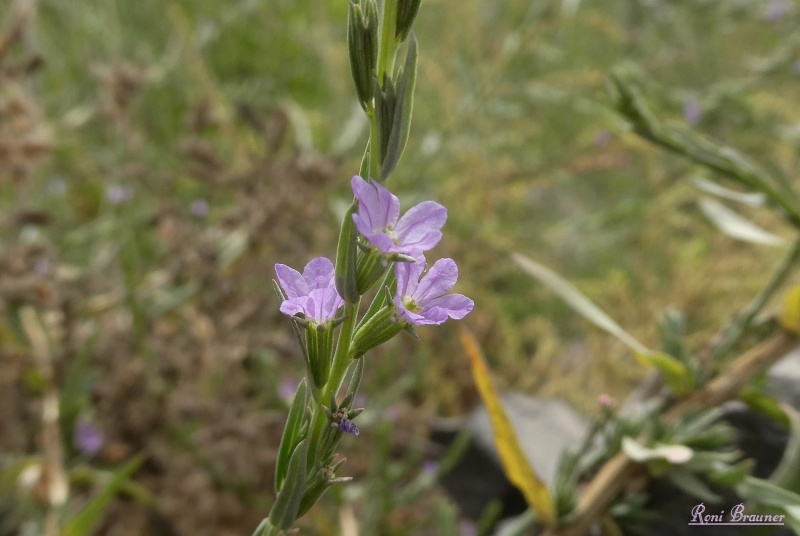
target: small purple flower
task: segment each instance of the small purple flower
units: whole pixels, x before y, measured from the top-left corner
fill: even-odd
[[[800,58],[796,60],[794,64],[794,69],[795,73],[800,74]]]
[[[684,102],[684,106],[683,111],[685,120],[692,126],[697,125],[700,121],[702,117],[702,110],[698,101],[693,98],[689,98]]]
[[[103,445],[104,441],[104,437],[101,431],[92,422],[85,420],[81,420],[77,425],[74,431],[74,435],[73,440],[74,444],[79,451],[86,455],[92,456],[99,452]]]
[[[208,213],[209,209],[209,205],[205,200],[201,199],[196,199],[190,203],[189,208],[190,213],[196,217],[201,218],[205,217]]]
[[[426,475],[430,475],[432,476],[436,475],[439,469],[439,462],[432,460],[427,460],[423,465],[421,469],[421,473]]]
[[[39,258],[34,265],[34,271],[36,275],[43,278],[48,276],[51,272],[51,264],[47,258]]]
[[[479,534],[477,525],[473,522],[465,520],[460,523],[459,528],[460,526],[460,532],[461,536],[476,536]]]
[[[335,287],[334,278],[334,266],[330,260],[323,257],[312,259],[305,267],[302,275],[294,269],[282,264],[276,264],[275,269],[280,286],[287,295],[287,299],[283,301],[280,308],[281,312],[289,316],[303,314],[305,318],[320,325],[333,320],[339,308],[344,304],[344,300],[340,297]]]
[[[455,262],[448,258],[438,260],[423,277],[422,273],[426,267],[425,256],[419,255],[415,263],[396,263],[395,270],[397,285],[397,292],[394,299],[398,315],[408,323],[415,325],[441,324],[449,318],[460,319],[467,315],[473,308],[475,302],[461,294],[446,294],[456,283],[458,276],[458,270]]]
[[[775,0],[767,6],[763,16],[765,20],[772,22],[779,20],[787,15],[791,9],[791,2],[784,0]]]
[[[343,432],[352,434],[357,436],[361,433],[355,423],[347,418],[342,418],[338,424],[338,429]]]
[[[113,204],[121,204],[131,200],[133,197],[133,190],[129,187],[116,184],[109,186],[106,190],[106,198]]]
[[[291,378],[283,380],[279,385],[278,388],[278,394],[281,399],[288,404],[292,402],[299,383],[297,380],[298,379]]]
[[[447,211],[445,207],[433,201],[425,201],[411,208],[400,219],[398,198],[381,185],[373,180],[367,181],[358,176],[354,176],[351,182],[352,188],[359,205],[357,213],[353,215],[353,220],[359,232],[375,247],[383,254],[394,253],[415,256],[434,247],[440,240],[442,236],[441,230],[447,218]]]
[[[612,138],[611,134],[605,130],[601,130],[595,134],[594,141],[594,145],[596,148],[600,148],[604,147],[609,144]]]

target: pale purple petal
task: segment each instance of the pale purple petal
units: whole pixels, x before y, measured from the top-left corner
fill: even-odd
[[[309,294],[305,313],[307,318],[313,320],[319,325],[334,319],[338,309],[344,302],[335,289],[331,288],[324,288],[322,289],[313,289]]]
[[[381,253],[388,253],[394,251],[395,245],[391,237],[384,233],[365,233],[360,229],[358,229],[364,236],[369,243],[378,249]],[[357,229],[358,227],[358,223],[356,223]],[[354,215],[354,220],[356,216]]]
[[[426,266],[426,261],[424,256],[420,254],[416,257],[417,261],[412,263],[406,262],[399,262],[395,263],[395,276],[397,283],[397,296],[407,296],[412,297],[419,284],[419,279]]]
[[[301,313],[305,315],[308,301],[308,296],[299,296],[284,300],[281,304],[280,311],[287,316],[294,316]]]
[[[368,182],[358,176],[354,176],[350,182],[359,205],[358,212],[352,216],[357,228],[364,236],[386,231],[389,226],[395,227],[399,214],[399,200],[384,187],[372,180]]]
[[[330,260],[324,257],[319,257],[310,261],[303,270],[303,277],[308,286],[309,290],[313,289],[330,288],[334,286],[334,265]]]
[[[280,286],[286,294],[288,299],[296,298],[308,295],[309,290],[307,282],[299,272],[288,266],[283,264],[275,264],[275,270]]]
[[[423,251],[431,250],[441,239],[442,235],[441,230],[447,218],[447,208],[433,201],[425,201],[409,209],[398,222],[395,231],[398,244],[406,248],[415,247]]]
[[[446,258],[437,261],[427,272],[411,295],[414,300],[422,307],[426,307],[428,302],[433,299],[443,295],[453,288],[458,278],[458,270],[455,262],[452,259]]]
[[[456,320],[461,319],[471,312],[474,306],[474,301],[461,294],[448,294],[431,300],[427,302],[427,306],[432,310],[436,309],[443,312],[449,317]]]
[[[415,325],[438,325],[444,323],[448,318],[447,312],[439,308],[430,308],[422,311],[419,315],[422,318],[416,321]]]

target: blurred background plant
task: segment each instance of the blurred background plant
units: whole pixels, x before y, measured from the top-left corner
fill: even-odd
[[[275,262],[296,266],[327,250],[350,195],[346,180],[358,167],[368,126],[352,93],[345,38],[346,2],[285,1],[157,2],[18,0],[0,8],[0,274],[0,534],[41,534],[51,515],[63,525],[90,518],[77,534],[241,535],[251,532],[269,505],[274,461],[287,406],[283,392],[303,374],[303,365],[282,320],[269,282]],[[648,347],[658,346],[657,320],[669,306],[685,314],[685,344],[698,346],[759,291],[784,252],[736,241],[709,225],[693,179],[705,179],[703,168],[636,139],[612,110],[607,85],[612,67],[623,60],[639,65],[643,89],[660,118],[684,124],[742,150],[772,174],[790,179],[798,174],[800,52],[799,9],[794,2],[613,0],[593,5],[579,0],[491,3],[469,0],[426,0],[414,30],[421,45],[414,126],[392,188],[409,204],[432,198],[451,208],[440,253],[460,260],[460,291],[476,300],[468,323],[485,350],[500,388],[565,399],[588,414],[598,414],[598,394],[622,398],[646,371],[629,365],[626,346],[594,330],[498,251],[519,251],[555,269],[597,303],[614,304],[611,316]],[[309,534],[468,534],[455,507],[433,484],[445,466],[425,462],[441,454],[426,438],[432,417],[463,414],[478,400],[455,330],[421,330],[423,345],[398,338],[375,355],[365,382],[370,409],[360,417],[361,439],[349,454],[348,472],[357,479],[309,513],[300,526]],[[736,207],[777,236],[789,237],[789,226],[769,212]],[[59,399],[58,429],[42,418],[42,402]],[[64,472],[60,497],[46,466]]]

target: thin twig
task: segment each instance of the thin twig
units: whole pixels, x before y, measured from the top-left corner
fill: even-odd
[[[738,358],[728,369],[691,396],[670,409],[664,416],[665,422],[673,422],[691,409],[705,409],[716,406],[736,397],[749,380],[761,369],[777,361],[798,345],[798,337],[781,329],[776,333]],[[636,477],[645,475],[644,468],[621,452],[609,460],[586,487],[579,500],[577,517],[573,522],[545,533],[546,536],[582,536],[605,514],[614,500],[628,483]]]

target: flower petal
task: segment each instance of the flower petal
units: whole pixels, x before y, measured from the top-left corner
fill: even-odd
[[[447,208],[433,201],[425,201],[409,209],[398,222],[395,231],[398,244],[405,247],[416,247],[423,251],[431,250],[441,239],[442,235],[441,230],[447,218]]]
[[[428,302],[447,293],[456,283],[458,276],[458,271],[456,263],[451,259],[445,258],[437,261],[427,272],[411,295],[411,296],[423,309],[427,308]]]
[[[471,312],[474,306],[474,301],[461,294],[448,294],[429,301],[428,305],[431,311],[435,310],[442,311],[449,317],[456,320],[461,319]]]
[[[384,187],[373,180],[368,182],[358,176],[354,176],[350,182],[355,196],[359,203],[358,213],[354,214],[353,219],[359,232],[365,235],[373,234],[379,232],[385,232],[389,226],[395,227],[399,214],[399,200]]]
[[[420,253],[416,257],[416,262],[399,262],[395,263],[395,276],[397,283],[397,287],[396,296],[401,298],[404,297],[413,297],[418,286],[420,277],[426,266],[425,256]]]
[[[322,324],[329,321],[333,320],[339,308],[344,302],[337,292],[335,288],[312,289],[307,303],[306,316],[314,321],[318,324]]]
[[[307,296],[300,296],[286,299],[281,303],[280,310],[282,313],[288,316],[294,316],[301,313],[305,315],[308,298]]]
[[[307,295],[309,291],[307,282],[299,272],[288,266],[283,264],[275,264],[275,270],[279,284],[289,299]]]
[[[334,266],[331,260],[324,257],[318,257],[310,261],[305,267],[303,273],[303,278],[307,283],[309,290],[314,289],[329,288],[334,286]]]
[[[388,253],[394,251],[395,245],[392,239],[387,234],[381,233],[365,233],[359,229],[358,229],[364,236],[368,242],[382,253]],[[357,215],[354,215],[354,221]],[[357,229],[358,227],[358,223],[356,223]]]

